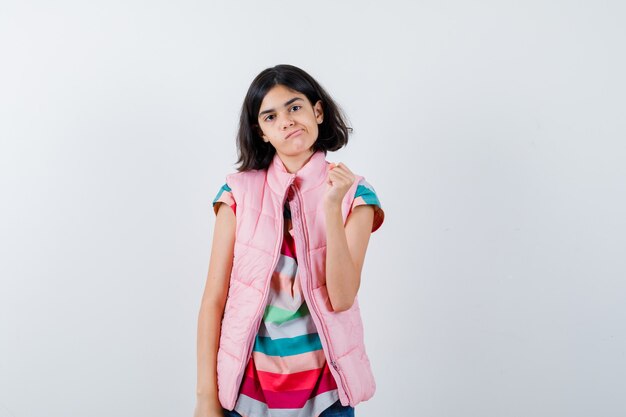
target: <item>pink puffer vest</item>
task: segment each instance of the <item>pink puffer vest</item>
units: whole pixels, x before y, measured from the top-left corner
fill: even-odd
[[[375,383],[363,341],[363,328],[357,299],[349,310],[334,313],[330,304],[325,283],[325,261],[326,249],[325,216],[323,201],[327,186],[325,182],[328,166],[324,153],[317,151],[296,174],[289,173],[276,154],[268,169],[234,173],[227,176],[226,181],[232,192],[236,205],[236,236],[232,274],[222,324],[217,364],[219,398],[223,407],[230,410],[234,408],[240,386],[266,304],[270,280],[279,256],[284,224],[283,207],[290,187],[295,195],[290,204],[292,224],[297,252],[298,274],[306,302],[318,331],[329,367],[337,383],[340,401],[344,405],[353,406],[372,397],[375,391]],[[357,176],[342,203],[342,215],[345,224],[361,176]]]

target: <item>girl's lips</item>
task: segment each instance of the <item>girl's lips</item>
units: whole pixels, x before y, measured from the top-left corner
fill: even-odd
[[[297,136],[302,132],[302,129],[299,129],[292,132],[285,137],[285,139],[288,139],[292,137]]]

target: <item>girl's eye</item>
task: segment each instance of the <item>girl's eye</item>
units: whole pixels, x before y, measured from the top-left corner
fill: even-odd
[[[268,122],[274,119],[276,117],[273,115],[268,115],[263,119]],[[290,111],[297,111],[303,106],[298,105],[295,105],[290,108]]]

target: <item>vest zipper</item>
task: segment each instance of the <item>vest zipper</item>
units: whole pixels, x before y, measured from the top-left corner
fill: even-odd
[[[274,259],[270,271],[270,275],[266,282],[263,299],[255,316],[257,321],[255,325],[250,328],[253,330],[248,337],[247,344],[247,351],[246,358],[243,362],[238,374],[236,386],[236,391],[232,402],[234,407],[236,403],[241,384],[245,370],[252,354],[254,341],[255,337],[258,333],[263,315],[262,311],[264,311],[266,306],[272,276],[280,257],[280,250],[282,242],[284,230],[284,214],[283,216],[284,205],[287,199],[287,193],[284,194],[280,212],[281,214],[279,224],[279,231]],[[289,186],[294,182],[293,177],[290,181]]]
[[[301,196],[296,187],[291,185],[295,195],[298,199],[298,223],[304,237],[300,250],[296,244],[296,254],[300,252],[302,258],[307,276],[308,285],[305,294],[309,295],[308,303],[313,309],[320,324],[323,339],[327,347],[328,361],[340,377],[340,384],[348,399],[350,405],[353,404],[352,397],[345,376],[337,364],[332,346],[328,337],[328,331],[325,324],[321,318],[318,305],[313,294],[312,284],[312,276],[308,259],[308,234],[306,228],[303,224],[302,217],[302,201]],[[292,211],[292,222],[294,218]]]

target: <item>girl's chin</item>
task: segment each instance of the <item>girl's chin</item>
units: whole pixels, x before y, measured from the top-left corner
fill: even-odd
[[[295,157],[304,156],[302,155],[310,156],[313,152],[312,147],[307,148],[303,146],[302,148],[296,148],[284,149],[280,151],[280,155],[281,154],[288,157]]]
[[[312,144],[310,144],[303,142],[293,142],[289,144],[291,146],[287,146],[283,149],[285,153],[295,153],[297,154],[310,151],[312,147]]]

